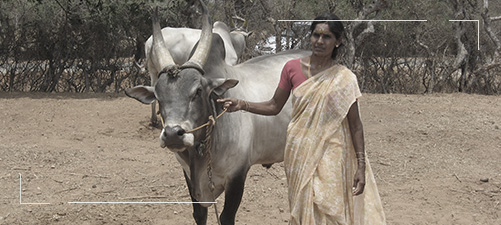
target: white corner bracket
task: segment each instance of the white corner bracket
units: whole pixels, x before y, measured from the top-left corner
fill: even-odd
[[[477,24],[477,50],[480,50],[480,20],[448,20],[451,22],[476,22]]]
[[[23,203],[22,200],[22,176],[20,172],[19,175],[19,204],[24,205],[48,205],[51,203]]]

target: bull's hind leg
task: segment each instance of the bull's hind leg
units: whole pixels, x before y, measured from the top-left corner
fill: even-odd
[[[156,109],[156,102],[153,102],[151,105],[151,115],[150,124],[153,128],[154,127],[160,128],[161,126],[158,121]]]
[[[158,120],[156,107],[157,103],[157,101],[156,101],[151,104],[151,112],[150,125],[153,126],[151,127],[162,128],[161,125]],[[157,75],[157,71],[154,71],[154,67],[151,63],[151,60],[148,60],[147,68],[150,68],[149,72],[151,81],[151,87],[154,87],[158,79]]]
[[[234,225],[237,211],[241,202],[244,190],[245,182],[246,177],[248,170],[245,170],[238,174],[226,185],[225,190],[225,201],[224,208],[221,214],[220,219],[222,225]]]
[[[206,225],[207,223],[207,218],[208,210],[206,207],[202,207],[201,205],[197,203],[193,203],[193,217],[195,220],[197,225]],[[190,196],[192,200],[192,202],[196,202],[198,201],[194,198],[192,196],[191,189],[192,191],[191,183],[190,185],[189,179],[184,171],[183,172],[184,176],[187,184],[188,185],[188,189],[190,193]]]

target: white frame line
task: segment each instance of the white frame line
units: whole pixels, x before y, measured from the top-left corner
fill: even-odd
[[[451,22],[477,22],[477,50],[480,50],[480,20],[448,20]]]
[[[69,204],[191,204],[195,203],[204,204],[215,204],[218,202],[66,202]]]
[[[350,22],[426,22],[429,20],[320,20],[323,21],[331,21]],[[462,22],[460,21],[467,22],[477,22],[477,50],[480,50],[480,20],[448,20],[451,22]],[[277,20],[280,22],[312,22],[316,20],[314,20]]]
[[[429,20],[319,20],[322,21],[332,21],[349,22],[426,22]],[[316,20],[314,20],[277,20],[280,22],[312,22]]]
[[[69,204],[191,204],[195,203],[204,204],[215,204],[218,202],[66,202]],[[331,21],[352,22],[426,22],[429,20],[321,20],[324,21]],[[52,203],[22,203],[22,176],[19,172],[19,204],[34,205],[47,205]],[[479,38],[480,34],[480,20],[448,20],[451,22],[477,22],[477,38],[478,50],[480,50],[480,42]],[[311,22],[315,20],[277,20],[280,22]]]
[[[216,200],[213,202],[66,202],[69,204],[192,204],[196,203],[203,204],[217,204]],[[49,205],[52,203],[23,203],[22,200],[22,175],[23,174],[19,173],[19,204],[24,205]]]

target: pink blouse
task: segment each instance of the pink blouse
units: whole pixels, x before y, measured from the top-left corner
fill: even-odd
[[[306,76],[302,73],[300,59],[298,58],[299,59],[294,59],[287,62],[284,66],[281,75],[280,81],[278,87],[284,90],[289,92],[297,87],[303,82],[307,80]]]

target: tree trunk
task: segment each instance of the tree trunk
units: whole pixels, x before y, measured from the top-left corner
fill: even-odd
[[[501,42],[494,31],[492,30],[491,25],[492,20],[493,22],[493,17],[489,17],[489,9],[488,11],[489,2],[488,0],[484,0],[483,10],[481,14],[483,20],[484,28],[485,31],[494,45],[494,52],[492,57],[487,56],[484,58],[487,58],[487,62],[479,68],[474,71],[473,73],[478,74],[482,73],[484,74],[488,72],[489,70],[500,67],[501,65],[500,59],[501,51]]]
[[[282,29],[277,25],[275,29],[276,33],[275,34],[275,41],[276,45],[275,52],[277,53],[282,51]]]
[[[488,35],[495,46],[495,53],[494,51],[495,57],[493,58],[499,58],[500,53],[501,49],[501,42],[494,32],[491,27],[491,21],[492,21],[491,17],[489,17],[488,3],[489,1],[488,0],[484,0],[483,12],[481,14],[484,24],[484,29]]]
[[[457,88],[459,92],[463,92],[465,90],[466,80],[465,81],[467,72],[466,67],[466,63],[468,60],[468,55],[469,53],[461,39],[466,31],[465,22],[453,22],[453,28],[455,32],[454,36],[456,43],[457,47],[457,51],[455,59],[453,65],[449,69],[449,76],[453,76],[453,73],[459,69],[461,69],[461,74],[459,80],[458,86]],[[467,19],[467,17],[464,6],[464,0],[450,0],[456,12],[455,14],[455,18],[460,19]]]
[[[355,21],[350,23],[347,27],[345,31],[345,35],[346,41],[344,45],[346,46],[346,53],[342,56],[344,63],[347,67],[351,69],[354,63],[357,43],[361,43],[369,34],[374,33],[374,28],[372,22],[369,22],[366,29],[356,37],[354,37],[354,32],[358,26],[364,23],[360,21]],[[386,0],[375,0],[371,4],[363,6],[361,3],[353,5],[358,7],[358,16],[355,20],[363,20],[367,19],[369,15],[373,13],[381,10],[387,6]]]

